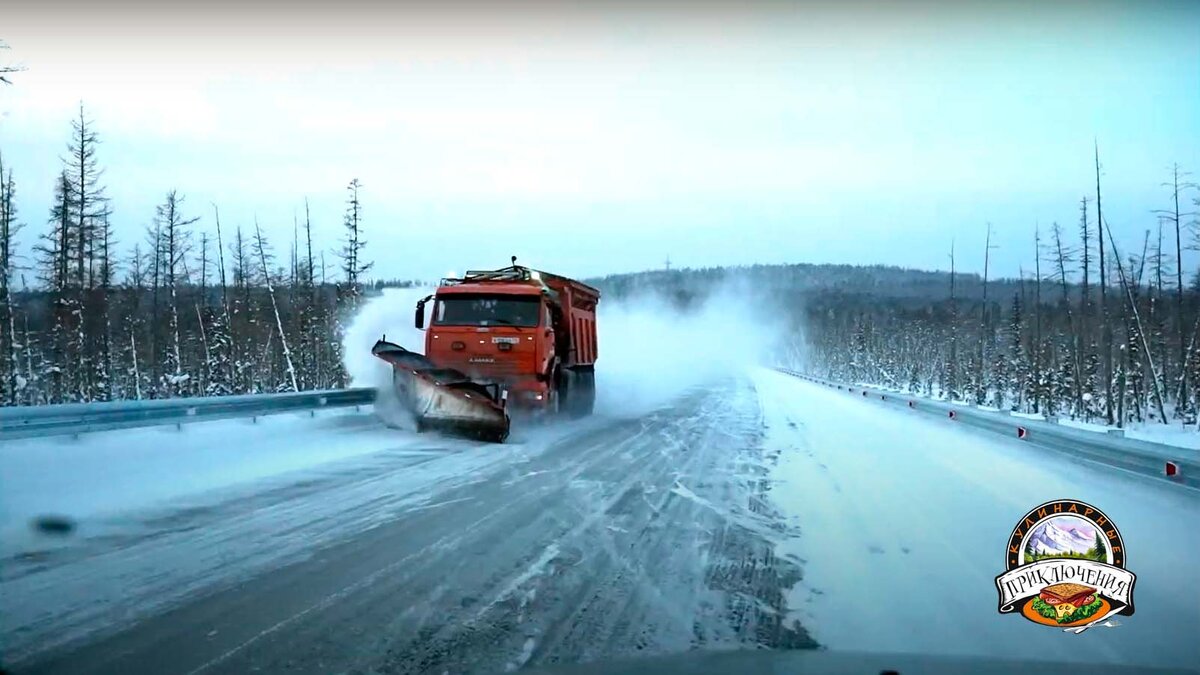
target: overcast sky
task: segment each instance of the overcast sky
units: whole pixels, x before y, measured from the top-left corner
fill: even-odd
[[[675,266],[797,262],[883,263],[944,270],[951,239],[957,240],[960,268],[981,270],[985,222],[995,225],[994,273],[1012,275],[1032,265],[1034,225],[1057,221],[1076,230],[1080,196],[1094,197],[1093,139],[1101,145],[1106,216],[1126,244],[1138,243],[1170,196],[1161,185],[1174,161],[1200,174],[1200,2],[926,3],[609,3],[441,4],[337,2],[74,2],[6,0],[0,22],[0,37],[12,48],[1,57],[28,67],[0,91],[0,150],[16,178],[26,243],[45,226],[55,176],[81,99],[103,139],[100,156],[122,246],[138,240],[166,191],[178,188],[202,226],[212,228],[211,203],[220,204],[223,227],[260,221],[281,252],[290,245],[293,215],[310,199],[318,244],[332,252],[339,236],[346,182],[360,178],[373,276],[413,278],[505,264],[510,254],[545,269],[582,276],[661,267],[668,255]]]

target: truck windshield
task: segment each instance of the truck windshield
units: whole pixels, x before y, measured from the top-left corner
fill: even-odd
[[[540,299],[536,297],[504,296],[483,296],[458,295],[439,299],[436,304],[433,323],[439,325],[465,325],[480,326],[507,325],[523,327],[534,327],[538,325],[540,304]]]

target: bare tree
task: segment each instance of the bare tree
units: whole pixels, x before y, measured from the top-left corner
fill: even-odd
[[[14,73],[24,71],[25,67],[18,65],[4,64],[0,64],[0,83],[12,85],[11,81],[7,76]],[[7,50],[11,48],[4,41],[0,40],[0,50]]]
[[[1172,181],[1161,185],[1171,188],[1173,208],[1169,210],[1155,210],[1158,215],[1168,217],[1173,226],[1175,243],[1175,303],[1176,307],[1175,328],[1180,368],[1176,389],[1176,400],[1181,403],[1188,399],[1187,390],[1188,386],[1187,375],[1188,347],[1184,332],[1186,321],[1184,307],[1184,297],[1181,216],[1186,214],[1180,212],[1180,195],[1182,190],[1195,185],[1186,182],[1187,172],[1181,172],[1178,163],[1172,165]]]
[[[1121,284],[1125,290],[1128,302],[1128,309],[1132,316],[1141,339],[1142,352],[1152,377],[1153,391],[1161,422],[1167,424],[1161,386],[1151,353],[1145,337],[1145,331],[1140,318],[1134,294],[1131,288],[1130,281],[1125,274],[1111,229],[1106,221],[1101,221],[1103,229],[1108,235],[1109,244],[1112,248]]]
[[[1032,376],[1035,383],[1034,390],[1034,412],[1041,412],[1044,406],[1045,374],[1043,366],[1044,345],[1042,333],[1042,300],[1041,296],[1042,278],[1040,271],[1040,263],[1042,255],[1042,245],[1040,239],[1040,225],[1035,225],[1035,332],[1033,348],[1033,361]]]
[[[991,243],[991,225],[990,221],[987,225],[985,244],[985,254],[982,289],[982,302],[980,318],[980,332],[978,346],[976,381],[977,382],[976,401],[977,405],[983,405],[986,401],[987,394],[989,389],[988,382],[985,372],[986,368],[987,354],[985,348],[985,341],[990,341],[991,332],[989,321],[988,286],[990,255],[990,251],[994,248]]]
[[[6,174],[2,154],[0,154],[0,304],[0,372],[1,387],[0,405],[17,405],[26,379],[20,375],[20,359],[16,337],[15,306],[11,288],[15,267],[14,243],[16,234],[22,228],[16,220],[15,185],[11,167]]]
[[[1101,349],[1106,407],[1106,420],[1109,425],[1113,424],[1113,391],[1112,387],[1113,369],[1113,336],[1107,299],[1107,286],[1105,256],[1105,247],[1103,241],[1103,222],[1100,180],[1100,165],[1098,153],[1098,142],[1094,143],[1095,159],[1097,220],[1101,241],[1099,248],[1100,283],[1100,317],[1102,329]]]
[[[1068,356],[1073,377],[1072,389],[1073,397],[1073,410],[1075,414],[1081,413],[1083,407],[1082,392],[1082,378],[1080,358],[1080,338],[1071,308],[1067,267],[1069,263],[1073,262],[1073,251],[1063,243],[1062,228],[1055,221],[1052,225],[1052,234],[1054,243],[1055,259],[1061,291],[1061,296],[1059,306],[1065,314],[1068,332],[1072,342],[1071,352]]]
[[[290,383],[292,391],[299,391],[296,374],[276,300],[274,286],[271,280],[271,272],[268,262],[269,258],[268,253],[269,247],[262,234],[256,218],[255,223],[255,248],[260,262],[260,266],[267,293],[270,299],[275,321],[275,326],[279,333],[284,357],[286,370]]]

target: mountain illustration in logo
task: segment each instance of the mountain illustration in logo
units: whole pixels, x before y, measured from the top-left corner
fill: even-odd
[[[1108,562],[1109,552],[1103,538],[1094,526],[1081,518],[1066,515],[1049,518],[1043,521],[1031,531],[1025,541],[1023,560],[1027,562],[1050,558],[1070,558],[1095,560],[1101,562]]]

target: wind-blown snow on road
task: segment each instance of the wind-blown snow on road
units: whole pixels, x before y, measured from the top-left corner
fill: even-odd
[[[801,648],[1003,655],[1053,653],[1057,659],[1185,666],[1200,662],[1190,631],[1199,621],[1197,604],[1171,586],[1198,557],[1197,542],[1180,529],[1200,516],[1196,491],[1087,464],[842,395],[772,371],[756,370],[689,388],[653,409],[517,430],[509,444],[489,445],[386,428],[366,413],[277,418],[266,428],[232,420],[179,431],[141,431],[108,438],[174,437],[179,456],[194,456],[204,437],[227,468],[260,467],[236,479],[190,464],[200,474],[189,488],[116,500],[120,491],[169,473],[170,463],[144,447],[103,446],[118,488],[90,487],[76,466],[54,480],[80,491],[63,503],[108,505],[81,511],[81,530],[64,540],[15,542],[5,549],[0,584],[0,634],[8,664],[21,672],[294,672],[483,673],[529,666],[707,649]],[[1077,637],[997,613],[993,578],[1002,571],[1004,542],[1017,519],[1035,504],[1057,497],[1079,498],[1103,508],[1121,528],[1138,581],[1136,615]],[[25,515],[54,506],[40,488],[7,496],[6,507]],[[16,466],[55,444],[49,440],[0,449],[0,470]]]

